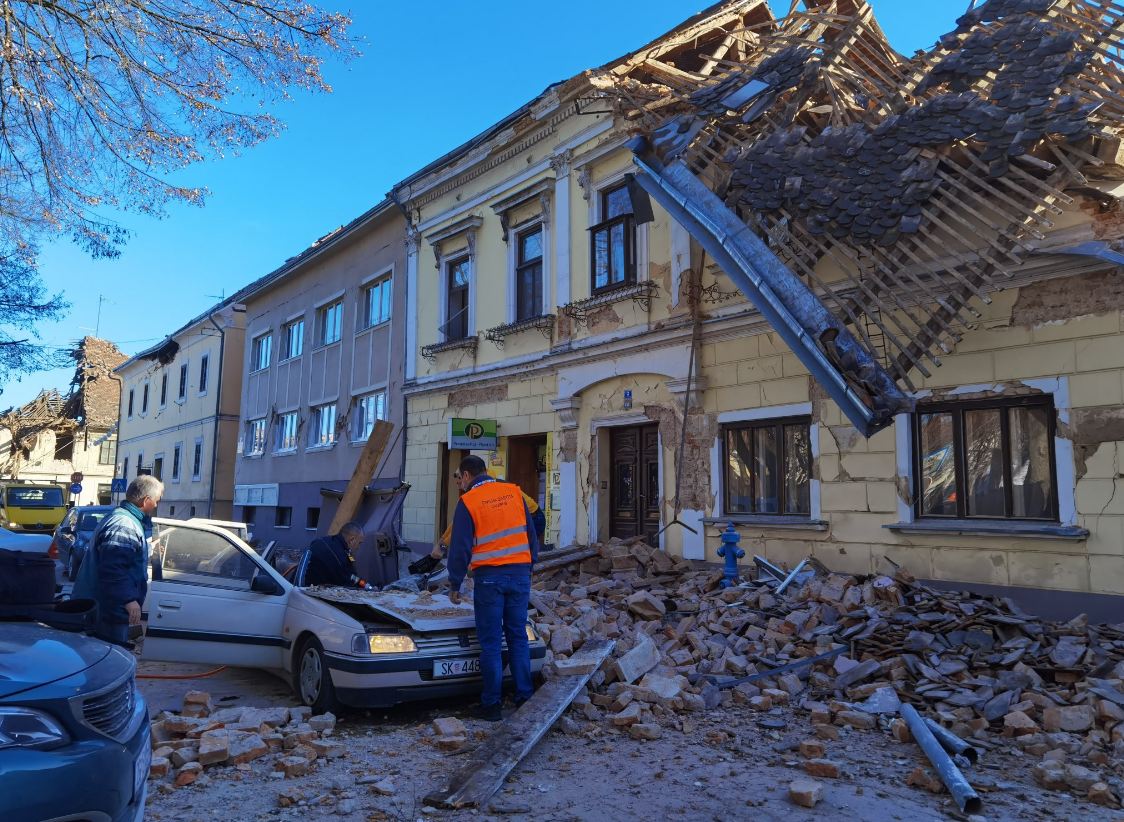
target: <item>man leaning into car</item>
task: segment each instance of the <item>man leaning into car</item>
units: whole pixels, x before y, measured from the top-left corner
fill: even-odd
[[[519,486],[488,477],[483,459],[471,455],[463,459],[455,477],[462,494],[455,510],[448,562],[450,601],[461,602],[460,588],[468,569],[474,573],[474,611],[478,638],[481,648],[480,666],[482,680],[481,717],[489,722],[502,719],[500,706],[503,664],[501,639],[506,638],[517,707],[530,698],[533,692],[529,646],[525,631],[531,582],[531,570],[538,553],[538,538]]]
[[[94,599],[98,606],[98,625],[96,633],[100,638],[121,645],[128,645],[129,627],[141,625],[141,610],[147,591],[148,540],[152,533],[152,516],[156,511],[164,490],[163,482],[150,475],[142,475],[134,479],[127,488],[125,501],[107,516],[94,535],[74,586],[72,597]]]

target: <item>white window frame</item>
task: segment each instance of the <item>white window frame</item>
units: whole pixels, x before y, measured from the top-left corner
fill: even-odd
[[[377,399],[376,403],[376,415],[375,420],[388,420],[388,399],[386,387],[384,387],[355,396],[353,404],[355,420],[350,433],[350,438],[353,445],[362,445],[366,443],[374,426],[373,420],[368,427],[365,414],[360,414],[365,399],[382,397],[382,406],[383,412],[382,416],[377,416]],[[371,430],[360,430],[361,426]]]
[[[821,423],[812,418],[809,424],[810,458],[813,470],[809,479],[809,514],[766,514],[726,513],[725,508],[726,473],[723,463],[725,426],[743,423],[756,423],[795,417],[812,417],[812,403],[806,402],[718,413],[717,422],[720,429],[711,450],[711,474],[716,478],[718,489],[712,513],[713,517],[729,518],[739,522],[759,522],[764,525],[771,521],[807,521],[811,527],[822,519],[821,482],[816,476],[816,468],[820,455],[819,440]]]
[[[198,396],[204,396],[208,393],[208,389],[210,377],[209,362],[209,354],[205,353],[200,357],[199,370],[199,381]]]
[[[152,467],[154,472],[151,474],[162,482],[164,481],[163,473],[165,456],[164,452],[159,452],[154,454]],[[155,468],[157,459],[161,462],[161,473],[158,477],[155,472]]]
[[[180,364],[180,378],[177,387],[177,391],[176,404],[182,404],[185,402],[189,389],[190,375],[189,360],[186,360]]]
[[[304,346],[307,329],[306,330],[305,316],[302,314],[290,318],[285,321],[281,328],[281,334],[283,349],[279,354],[281,358],[277,362],[285,362],[302,357],[304,350]],[[290,329],[298,324],[301,326],[299,338],[299,351],[292,353],[291,348],[291,342]]]
[[[258,333],[251,338],[250,349],[250,366],[249,373],[258,373],[267,370],[272,365],[273,361],[272,343],[273,331],[272,329]],[[268,361],[265,365],[259,365],[260,359],[260,347],[261,341],[267,337],[270,339]]]
[[[361,304],[361,309],[359,313],[360,332],[374,328],[390,321],[394,312],[394,267],[390,267],[377,273],[360,284]],[[389,297],[387,314],[376,322],[371,321],[369,309],[369,292],[374,289],[385,284],[389,289]]]
[[[440,302],[439,329],[445,327],[450,322],[449,311],[449,279],[451,264],[465,258],[468,266],[467,329],[464,339],[470,339],[476,335],[475,311],[476,293],[476,257],[473,247],[464,247],[454,253],[441,256],[440,281]],[[453,342],[446,331],[440,331],[441,337],[441,342]]]
[[[1058,424],[1054,439],[1055,481],[1057,492],[1058,526],[1079,526],[1076,504],[1076,476],[1074,458],[1073,441],[1061,435],[1070,423],[1071,405],[1068,376],[1050,378],[1024,379],[1021,384],[1052,396]],[[916,487],[911,414],[897,414],[894,425],[897,476],[903,480],[911,491]],[[978,400],[982,394],[999,400],[1010,396],[1000,384],[975,384],[940,390],[943,399],[955,401],[958,395],[968,395]],[[897,513],[901,524],[921,524],[933,521],[917,517],[915,507],[899,496],[897,500]],[[911,395],[916,400],[923,400],[932,396],[932,390],[920,390]],[[972,520],[947,520],[956,523],[963,523],[970,529]],[[1009,523],[1034,522],[1022,520],[1000,520]],[[1053,524],[1042,522],[1042,526],[1048,528]]]
[[[193,462],[192,469],[192,482],[197,482],[201,481],[203,470],[203,463],[205,456],[203,445],[204,440],[202,436],[195,437],[192,458]],[[197,452],[199,456],[198,463],[198,470],[196,470],[195,457]]]
[[[542,304],[539,310],[539,316],[548,314],[553,302],[553,297],[550,244],[551,240],[549,213],[542,213],[508,229],[507,256],[508,275],[507,282],[507,323],[516,322],[517,310],[517,275],[519,235],[527,233],[538,225],[542,233]]]
[[[249,419],[246,422],[246,449],[243,456],[252,457],[260,457],[266,452],[266,440],[268,436],[268,420],[264,417],[259,418]],[[254,429],[260,422],[261,432],[261,447],[257,450],[251,450],[254,439],[253,433]]]
[[[310,407],[310,421],[307,446],[308,450],[330,449],[336,445],[338,438],[336,428],[338,417],[338,411],[335,402],[331,402]],[[325,416],[329,418],[326,426],[325,422]]]
[[[340,292],[315,305],[315,348],[325,348],[340,343],[343,336],[343,327],[345,316],[345,292]],[[337,328],[338,337],[330,341],[325,339],[327,311],[339,305],[339,320]]]
[[[294,409],[287,411],[279,412],[277,416],[277,422],[273,452],[277,454],[288,454],[295,453],[299,447],[299,440],[300,418],[299,409]],[[282,443],[285,435],[286,421],[291,416],[295,421],[292,434],[292,446],[283,448]]]

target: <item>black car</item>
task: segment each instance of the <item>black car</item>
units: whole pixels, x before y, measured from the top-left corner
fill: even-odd
[[[57,527],[54,536],[54,545],[57,551],[57,555],[70,580],[75,580],[86,550],[95,530],[102,520],[113,510],[114,506],[82,506],[71,509]]]
[[[37,622],[0,620],[0,818],[6,822],[138,822],[143,819],[151,751],[147,705],[136,688],[134,656],[123,649],[75,632],[57,630]]]

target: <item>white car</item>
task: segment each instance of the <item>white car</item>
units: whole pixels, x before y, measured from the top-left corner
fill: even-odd
[[[152,574],[144,609],[148,622],[143,651],[143,659],[253,667],[278,671],[288,678],[301,701],[318,712],[332,709],[337,702],[357,707],[384,707],[406,701],[480,692],[479,650],[471,604],[453,605],[445,596],[404,592],[365,592],[341,588],[304,588],[295,586],[245,543],[223,528],[196,522],[156,519]],[[545,659],[546,646],[528,621],[532,670],[537,676]]]
[[[48,555],[50,549],[53,535],[19,532],[0,527],[0,549]]]

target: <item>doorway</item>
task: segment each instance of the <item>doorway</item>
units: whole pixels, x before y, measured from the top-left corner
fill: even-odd
[[[660,526],[660,501],[658,425],[652,424],[610,429],[610,487],[609,536],[624,539],[641,536],[651,545],[658,545],[658,533]]]
[[[546,434],[529,436],[509,437],[507,441],[507,468],[506,477],[507,481],[518,485],[521,490],[537,502],[542,509],[546,509],[546,459],[547,439]]]

